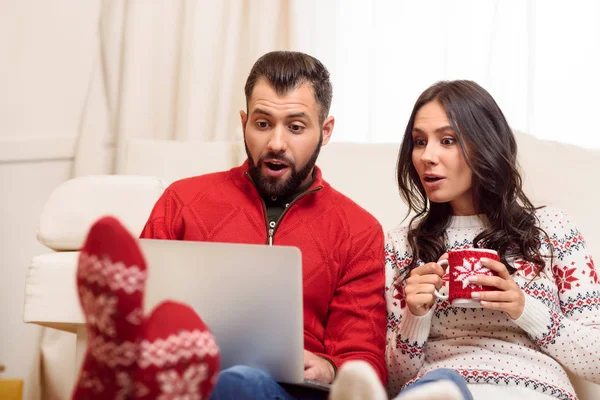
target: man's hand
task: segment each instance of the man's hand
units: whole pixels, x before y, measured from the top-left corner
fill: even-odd
[[[307,379],[315,380],[327,383],[331,383],[335,376],[335,372],[330,362],[304,349],[304,377]]]

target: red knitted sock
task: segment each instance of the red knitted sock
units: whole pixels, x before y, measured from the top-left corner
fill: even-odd
[[[139,354],[139,335],[143,318],[143,295],[146,278],[146,265],[136,241],[118,221],[110,216],[99,220],[92,226],[80,255],[77,273],[77,283],[80,301],[86,319],[88,339],[88,345],[78,381],[74,390],[72,399],[126,399],[131,391],[131,379]]]
[[[156,307],[152,313],[143,323],[144,337],[140,345],[141,353],[134,379],[134,398],[165,400],[176,399],[208,399],[217,379],[220,361],[219,350],[213,335],[193,309],[185,304],[166,301]]]

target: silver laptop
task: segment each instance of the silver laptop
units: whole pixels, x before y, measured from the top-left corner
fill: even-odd
[[[145,294],[144,307],[148,312],[163,300],[169,299],[183,302],[191,306],[202,318],[214,334],[220,348],[222,369],[237,365],[246,365],[264,370],[277,381],[325,390],[329,390],[330,385],[304,379],[303,329],[302,260],[300,251],[297,247],[139,239],[140,245],[148,264],[149,271]]]

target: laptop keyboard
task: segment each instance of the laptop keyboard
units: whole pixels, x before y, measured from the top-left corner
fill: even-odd
[[[328,391],[330,390],[331,384],[315,380],[309,379],[304,379],[305,384],[306,384],[317,387],[317,388]]]

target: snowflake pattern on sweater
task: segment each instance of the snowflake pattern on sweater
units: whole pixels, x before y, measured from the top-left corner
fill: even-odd
[[[542,208],[536,212],[540,227],[550,236],[542,242],[542,251],[548,255],[552,247],[554,256],[539,275],[535,276],[535,265],[519,259],[510,262],[517,270],[512,277],[527,296],[523,314],[515,321],[503,312],[491,310],[453,307],[448,301],[439,300],[425,316],[413,316],[406,306],[403,277],[407,274],[412,255],[406,239],[407,227],[398,227],[387,234],[386,253],[387,350],[386,354],[389,374],[388,389],[390,396],[395,396],[403,387],[429,372],[439,368],[451,368],[462,374],[468,383],[480,383],[526,387],[557,398],[573,400],[577,398],[564,368],[587,380],[600,384],[600,280],[591,255],[587,253],[585,242],[581,234],[564,213],[551,208]],[[448,250],[473,247],[472,241],[485,225],[478,216],[454,217],[448,230],[446,244]],[[419,266],[425,262],[418,260]]]

